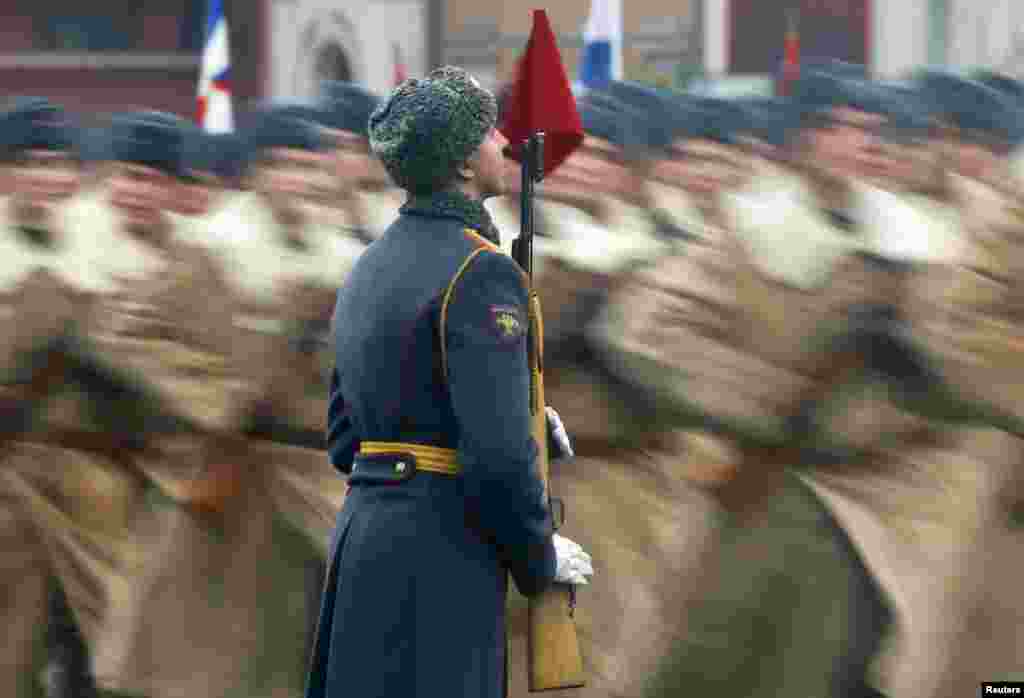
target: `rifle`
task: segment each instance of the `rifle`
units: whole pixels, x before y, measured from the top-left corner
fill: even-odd
[[[521,170],[521,233],[513,243],[512,256],[524,271],[530,283],[529,298],[528,362],[530,371],[530,402],[533,432],[538,448],[538,468],[551,509],[556,531],[564,521],[564,503],[551,497],[548,456],[547,421],[545,409],[543,378],[543,330],[539,300],[532,283],[535,185],[544,177],[544,132],[534,132],[522,145]],[[528,651],[529,659],[529,690],[533,692],[585,686],[585,681],[581,653],[574,619],[575,591],[574,586],[555,583],[547,590],[528,599],[529,609]],[[556,504],[561,513],[559,517],[554,516]]]

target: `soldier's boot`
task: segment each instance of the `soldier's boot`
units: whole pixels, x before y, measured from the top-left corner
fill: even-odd
[[[66,597],[59,584],[55,584],[50,595],[46,645],[48,660],[45,671],[45,691],[47,698],[96,698],[97,690],[91,673],[89,653]]]

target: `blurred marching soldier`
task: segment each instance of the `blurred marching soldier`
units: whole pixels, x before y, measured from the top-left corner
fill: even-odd
[[[734,506],[725,491],[737,468],[770,469],[769,456],[787,440],[785,421],[804,385],[792,359],[807,330],[776,306],[793,302],[792,295],[768,285],[744,241],[732,227],[728,194],[746,185],[751,169],[736,136],[741,111],[737,105],[720,100],[695,98],[677,105],[676,127],[662,141],[678,160],[674,174],[702,213],[703,229],[686,245],[654,265],[639,270],[623,284],[599,322],[591,330],[595,342],[601,343],[609,366],[657,401],[660,427],[678,434],[677,464],[673,476],[721,497],[725,506]],[[664,580],[653,592],[663,614],[687,605],[674,597],[714,592],[720,597],[698,599],[708,610],[692,616],[683,630],[693,647],[675,647],[651,689],[651,695],[674,695],[690,691],[705,694],[717,678],[740,695],[748,695],[743,670],[752,671],[751,658],[767,649],[757,635],[746,635],[749,650],[729,646],[716,653],[709,620],[717,614],[721,623],[732,613],[737,635],[747,627],[741,617],[745,596],[722,574],[695,586],[691,578],[708,565],[705,543],[698,542],[677,568],[685,572],[669,575],[676,587]],[[650,632],[642,643],[637,640],[637,629],[627,624],[622,634],[631,644],[632,679],[621,693],[635,696],[638,682],[651,672],[650,663],[670,640]],[[761,346],[767,342],[778,356],[770,356]],[[741,570],[741,579],[752,579],[747,570]],[[819,695],[797,689],[794,694]],[[690,667],[685,680],[676,678]]]
[[[725,442],[742,455],[742,445],[773,435],[778,444],[794,437],[779,421],[798,413],[806,379],[826,380],[814,357],[820,350],[814,337],[828,325],[847,326],[847,311],[899,298],[905,252],[899,234],[918,236],[920,230],[890,231],[874,226],[879,208],[896,205],[865,183],[886,165],[875,134],[885,117],[877,89],[861,80],[811,72],[798,87],[802,107],[809,118],[802,135],[809,188],[783,200],[742,197],[724,207],[728,245],[718,256],[719,264],[731,259],[733,272],[666,271],[664,278],[699,283],[702,298],[719,288],[711,308],[738,307],[742,313],[707,314],[700,325],[710,337],[725,337],[754,353],[756,378],[747,375],[736,357],[723,364],[737,388],[712,391],[718,397],[733,396],[712,412],[734,431],[746,422],[747,438]],[[715,581],[690,614],[687,639],[673,651],[651,689],[652,696],[714,681],[711,676],[750,676],[748,687],[729,683],[729,690],[744,695],[765,692],[781,695],[845,695],[867,691],[866,674],[886,624],[886,603],[857,553],[813,491],[785,470],[797,463],[795,449],[783,449],[783,478],[767,478],[774,468],[764,452],[723,458],[716,487],[727,509],[762,500],[754,524],[734,530],[719,553]],[[669,392],[673,383],[663,378],[666,360],[711,362],[698,376],[713,377],[718,349],[694,350],[692,342],[661,340],[662,356],[645,370],[642,350],[654,337],[630,350],[618,349],[635,375],[649,375],[651,388]],[[766,546],[799,546],[801,557],[789,556],[786,571],[770,567],[760,572],[763,581],[753,592],[736,584],[772,561],[749,557],[749,550]],[[783,653],[771,637],[806,623],[813,633],[793,629],[793,637],[815,639],[806,647],[790,640]],[[835,589],[847,596],[833,625],[820,632],[824,605],[834,610]],[[691,152],[691,158],[718,156],[719,172],[735,171],[722,148]],[[637,334],[628,330],[607,332],[611,345],[624,344]],[[691,382],[681,380],[675,394],[691,401],[708,391],[684,390]],[[762,637],[742,652],[720,643]],[[645,326],[641,315],[623,312],[620,321]],[[818,575],[815,591],[799,587],[809,575]],[[743,317],[742,331],[730,330],[729,318]],[[889,420],[894,433],[907,420]],[[749,421],[755,410],[765,411],[759,420]],[[764,615],[764,607],[778,609],[778,615]],[[877,406],[867,405],[868,415],[877,416]],[[871,430],[853,437],[874,438]],[[692,253],[684,263],[696,264]]]
[[[581,229],[575,238],[558,230],[548,240],[544,285],[539,289],[552,304],[572,301],[557,296],[572,289],[585,301],[574,316],[573,331],[556,353],[548,345],[545,355],[547,390],[564,410],[582,421],[574,467],[558,469],[556,487],[573,493],[572,519],[582,545],[599,559],[606,571],[588,587],[588,607],[577,612],[580,634],[588,651],[588,692],[596,697],[636,695],[629,682],[643,673],[650,645],[638,639],[665,634],[665,577],[684,578],[695,568],[707,531],[710,504],[698,491],[682,482],[677,473],[678,443],[660,421],[646,386],[627,380],[608,368],[586,331],[604,305],[640,266],[656,263],[655,249],[667,254],[705,230],[701,219],[684,188],[671,149],[678,107],[636,84],[613,83],[610,94],[597,102],[589,99],[581,104],[585,130],[609,135],[617,145],[610,163],[572,158],[544,182],[539,194],[558,200],[597,198],[593,209],[598,212],[605,189],[642,206],[644,226],[633,230],[623,227],[591,236],[592,250],[562,248],[568,242],[584,246],[588,241]],[[556,214],[549,217],[556,225],[568,217]],[[621,183],[608,182],[608,174],[622,176]],[[663,181],[661,187],[650,187],[651,176]],[[613,245],[601,242],[613,236],[620,238]],[[606,270],[604,278],[593,270]]]
[[[1021,235],[1024,222],[1008,172],[1007,156],[1020,141],[1019,106],[994,89],[949,73],[925,73],[921,82],[940,116],[952,127],[950,188],[962,211],[964,235],[957,257],[927,270],[912,287],[910,320],[914,335],[956,396],[985,415],[980,429],[959,431],[946,459],[975,475],[969,489],[955,490],[957,535],[952,552],[945,551],[944,572],[949,590],[932,605],[930,618],[947,617],[929,641],[930,659],[939,650],[943,670],[924,695],[946,695],[963,691],[979,675],[1004,675],[1016,667],[1019,657],[1018,620],[999,612],[989,597],[997,598],[1000,581],[994,575],[978,573],[997,563],[1008,511],[1020,502],[1022,447],[1017,422],[1022,414],[1019,345],[1022,332],[1020,309]],[[989,626],[984,635],[975,631],[979,621]],[[952,607],[957,613],[934,613]]]
[[[333,321],[337,356],[331,380],[328,445],[331,462],[348,476],[349,491],[332,540],[330,567],[307,696],[502,696],[505,688],[505,606],[508,574],[525,595],[537,594],[555,580],[576,585],[592,573],[588,558],[577,545],[555,534],[534,463],[538,451],[530,432],[529,382],[527,359],[527,291],[522,271],[498,246],[500,238],[481,200],[504,191],[503,137],[495,130],[497,107],[494,97],[461,69],[446,67],[400,85],[370,118],[370,144],[395,182],[410,194],[396,222],[360,258],[339,294]],[[547,413],[557,453],[572,455],[559,418]]]
[[[105,691],[147,691],[160,681],[152,661],[149,631],[180,647],[189,647],[196,628],[176,633],[175,622],[182,623],[180,607],[167,614],[157,605],[141,608],[152,571],[167,562],[159,543],[168,534],[164,527],[179,511],[197,512],[215,500],[224,479],[215,466],[231,458],[232,443],[222,430],[223,415],[232,408],[233,386],[238,381],[225,358],[232,344],[226,290],[209,255],[184,237],[174,218],[182,192],[184,142],[190,126],[178,117],[157,112],[116,114],[106,138],[109,178],[98,196],[79,202],[74,211],[78,224],[90,232],[96,251],[85,263],[110,275],[111,283],[95,295],[81,326],[88,347],[139,382],[145,377],[143,405],[160,405],[161,422],[146,418],[138,405],[124,405],[116,420],[106,420],[93,429],[94,436],[80,447],[83,452],[106,447],[133,478],[124,506],[133,516],[122,515],[133,555],[130,579],[101,580],[112,588],[109,618],[96,642],[95,676]],[[106,574],[99,562],[89,562],[80,569]],[[173,600],[187,606],[186,593]]]
[[[141,376],[121,369],[121,359],[96,342],[95,325],[102,300],[119,290],[123,274],[139,268],[139,261],[119,247],[101,217],[80,215],[99,200],[94,197],[75,197],[62,206],[53,205],[74,188],[78,164],[68,154],[70,128],[62,111],[43,100],[28,100],[6,114],[5,132],[26,167],[12,169],[13,236],[5,236],[4,268],[10,314],[4,353],[7,375],[7,389],[23,393],[18,417],[30,420],[31,432],[9,452],[3,473],[5,491],[15,495],[45,549],[50,571],[60,582],[52,608],[51,649],[55,659],[49,689],[59,695],[88,695],[94,690],[89,674],[100,676],[107,660],[108,636],[117,632],[118,620],[143,561],[146,484],[133,459],[145,446],[145,435],[174,425],[173,410],[160,401]],[[93,668],[83,653],[83,642],[91,650]]]
[[[979,82],[1000,92],[1016,116],[1009,119],[1006,135],[1008,139],[1009,152],[1004,154],[999,165],[993,168],[996,176],[992,178],[1002,183],[1001,190],[1009,200],[1010,210],[1005,212],[1013,216],[1011,226],[1024,225],[1021,206],[1024,202],[1024,124],[1024,83],[1006,76],[986,71],[979,71],[978,76]],[[1024,526],[1024,474],[1021,481],[1008,503],[1012,508],[1012,518],[1015,526]],[[1018,256],[1019,251],[1014,251],[1014,257]]]
[[[141,284],[136,297],[149,302],[150,310],[125,329],[143,334],[146,354],[134,357],[187,412],[201,431],[162,444],[176,458],[145,463],[147,472],[178,506],[164,509],[158,551],[138,585],[120,659],[117,689],[161,696],[293,695],[300,692],[310,628],[310,589],[334,514],[340,506],[343,486],[332,474],[321,450],[283,447],[272,440],[318,446],[322,441],[325,374],[320,356],[331,303],[330,289],[351,260],[340,236],[305,219],[304,196],[325,180],[317,126],[299,118],[292,104],[258,111],[243,136],[255,192],[239,195],[206,220],[202,233],[178,231],[166,244],[168,272],[151,289]],[[167,127],[165,134],[178,133],[173,163],[178,177],[202,165],[187,159],[187,129]]]
[[[815,226],[818,234],[806,234],[809,252],[829,239],[821,234],[832,229],[833,251],[823,256],[819,272],[830,284],[810,316],[827,333],[857,333],[881,323],[889,332],[889,317],[902,317],[910,275],[919,266],[941,261],[960,235],[956,222],[928,216],[908,203],[894,167],[906,153],[897,149],[905,134],[900,108],[907,108],[908,96],[849,74],[839,79],[813,74],[798,85],[798,97],[807,122],[804,157],[811,187],[805,210],[828,224]],[[873,474],[888,467],[902,474],[907,463],[925,462],[930,470],[932,437],[945,432],[942,425],[915,416],[890,395],[917,377],[904,375],[899,352],[886,358],[895,365],[871,366],[865,374],[843,375],[823,409],[823,442],[843,444],[838,456],[828,447],[803,453],[814,498],[804,489],[805,512],[819,508],[818,521],[796,535],[817,535],[824,544],[839,549],[843,566],[833,568],[832,591],[844,590],[843,626],[814,646],[834,695],[872,694],[877,678],[868,675],[894,612],[900,633],[916,630],[918,610],[928,612],[924,605],[908,608],[907,597],[901,594],[916,570],[894,567],[875,553],[889,542],[878,537],[876,527],[843,519],[820,484],[837,468],[860,468]],[[888,490],[895,502],[901,498],[911,510],[921,494],[942,486],[941,477],[926,482],[918,491],[894,477]],[[756,221],[757,208],[750,210],[746,228],[759,233],[772,227]],[[819,592],[804,595],[809,609],[829,602]],[[801,236],[802,228],[791,224],[777,233]],[[843,363],[823,352],[824,365]],[[786,661],[800,662],[798,648]],[[916,511],[911,516],[926,520],[928,513]],[[868,458],[848,456],[863,451],[871,454]],[[811,569],[826,564],[808,559]],[[905,585],[898,580],[900,574],[910,574]],[[928,671],[919,662],[911,671]],[[794,481],[791,496],[802,486]],[[808,345],[822,351],[819,342]]]
[[[656,687],[692,685],[712,661],[730,661],[728,675],[752,674],[749,688],[728,687],[740,694],[874,695],[876,682],[900,696],[904,681],[928,695],[949,695],[933,686],[949,660],[950,639],[957,622],[949,590],[955,587],[983,490],[976,465],[958,454],[976,433],[953,426],[992,414],[984,406],[968,410],[958,392],[965,386],[937,374],[909,328],[935,319],[911,301],[920,274],[948,262],[947,242],[900,200],[871,185],[894,171],[882,137],[892,111],[892,94],[860,79],[811,73],[799,82],[797,93],[806,118],[804,159],[812,188],[805,215],[813,212],[835,232],[789,215],[776,224],[756,209],[741,212],[739,228],[757,258],[767,256],[786,235],[798,238],[805,249],[762,269],[813,289],[828,279],[830,287],[807,307],[812,333],[824,329],[834,343],[804,340],[806,364],[797,368],[831,387],[799,421],[813,436],[801,451],[804,474],[786,483],[770,500],[770,512],[726,547],[721,581],[752,575],[749,549],[802,550],[800,558],[788,553],[786,570],[774,569],[756,592],[728,593],[728,585],[715,589],[710,604],[699,606],[691,635],[668,662]],[[776,637],[782,631],[789,640],[784,651],[752,647],[754,656],[709,652],[701,637]],[[888,665],[875,666],[892,617],[898,634]],[[762,351],[773,352],[773,336],[759,335]],[[794,640],[814,637],[807,647]],[[845,371],[847,354],[855,359]],[[822,617],[830,620],[822,633]],[[809,682],[795,689],[793,681]]]
[[[718,296],[720,281],[712,269],[681,269],[677,260],[692,259],[721,236],[715,198],[742,180],[739,155],[721,151],[730,158],[721,164],[718,175],[735,166],[727,181],[706,179],[699,188],[689,168],[694,160],[686,158],[704,117],[716,108],[719,128],[706,144],[710,149],[731,138],[729,129],[735,115],[730,105],[718,102],[701,103],[688,97],[656,95],[633,86],[612,88],[633,110],[621,105],[613,114],[633,132],[632,165],[648,176],[646,196],[658,213],[653,222],[665,249],[663,256],[624,267],[610,290],[609,303],[586,328],[588,345],[597,350],[595,361],[604,370],[615,401],[622,404],[637,418],[630,424],[632,448],[613,457],[629,465],[622,469],[592,461],[572,487],[577,508],[601,501],[599,485],[609,486],[619,478],[615,500],[602,503],[623,512],[617,519],[639,519],[618,531],[603,527],[599,517],[582,523],[593,539],[583,539],[610,568],[591,590],[594,596],[607,589],[615,593],[601,608],[603,627],[616,626],[617,631],[600,633],[591,643],[601,652],[602,665],[596,673],[612,696],[636,695],[637,682],[650,671],[654,652],[663,645],[676,620],[667,610],[697,575],[710,528],[713,504],[686,477],[705,478],[708,474],[694,471],[701,464],[713,468],[725,458],[727,445],[687,429],[693,423],[679,419],[677,411],[665,409],[664,391],[624,365],[628,353],[609,348],[609,336],[623,333],[630,340],[662,345],[675,339],[663,325],[685,319],[686,309],[665,307],[658,299],[662,283],[685,295],[682,285],[691,281],[700,292]],[[656,322],[638,336],[634,326],[619,325],[619,312]],[[662,363],[655,384],[674,383],[674,365]],[[699,443],[699,456],[692,452]]]
[[[341,190],[328,204],[334,208],[343,228],[354,227],[359,238],[368,241],[379,238],[394,219],[403,200],[402,192],[393,185],[380,163],[370,151],[368,131],[369,117],[380,101],[379,97],[357,84],[349,82],[328,81],[323,84],[321,100],[318,105],[321,113],[320,123],[326,128],[333,156],[332,167]]]
[[[92,685],[87,649],[61,584],[55,580],[54,566],[34,512],[20,494],[25,477],[39,477],[33,470],[42,469],[59,486],[63,473],[53,466],[60,453],[40,446],[10,445],[7,439],[18,436],[13,422],[25,399],[6,381],[17,368],[18,355],[59,330],[66,299],[46,282],[78,286],[72,259],[67,256],[89,246],[76,229],[66,226],[66,203],[78,190],[80,177],[76,154],[77,131],[61,108],[41,98],[20,98],[0,113],[0,137],[3,149],[5,197],[0,231],[2,298],[0,302],[6,337],[0,348],[0,367],[5,379],[3,387],[5,428],[0,439],[3,475],[0,485],[0,533],[3,537],[3,621],[7,643],[0,665],[0,693],[17,697],[34,695],[42,672],[40,646],[49,654],[46,682],[49,696],[89,695]],[[16,332],[17,323],[37,314],[54,314],[55,326],[37,321],[30,332]],[[58,278],[34,277],[41,270],[46,270]],[[64,479],[70,486],[78,475],[76,471]],[[77,463],[68,462],[63,465],[69,471],[77,470]],[[71,488],[57,488],[57,492],[71,495]],[[85,498],[72,504],[95,505]]]
[[[537,289],[544,307],[546,390],[571,422],[580,426],[573,434],[582,449],[609,443],[630,444],[637,431],[634,423],[642,418],[636,409],[638,395],[624,401],[626,386],[616,385],[593,354],[584,331],[604,303],[620,275],[634,265],[655,257],[666,244],[655,235],[655,223],[641,205],[644,185],[638,174],[638,158],[643,158],[636,111],[607,95],[582,101],[578,106],[585,134],[583,143],[540,187],[540,206],[548,235],[536,243],[543,260],[537,267]]]

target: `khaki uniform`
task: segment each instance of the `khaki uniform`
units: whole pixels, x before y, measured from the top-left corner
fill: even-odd
[[[645,433],[668,432],[673,436],[651,450],[651,457],[664,463],[666,480],[687,497],[674,507],[673,519],[686,524],[676,529],[673,545],[663,544],[660,549],[668,553],[660,568],[627,583],[635,589],[619,633],[621,673],[616,679],[614,695],[636,695],[677,633],[687,600],[701,594],[711,559],[718,506],[701,488],[729,478],[730,471],[738,466],[740,452],[732,442],[698,430],[679,430],[687,421],[698,426],[701,414],[730,415],[740,420],[772,422],[784,401],[801,387],[800,376],[783,366],[773,366],[751,350],[746,339],[757,331],[745,325],[757,321],[758,305],[753,305],[741,280],[754,274],[738,236],[701,218],[695,210],[676,208],[690,213],[686,227],[695,237],[662,259],[631,274],[622,283],[592,331],[592,341],[603,350],[606,362],[624,380],[651,397],[658,407]],[[778,293],[766,278],[761,285]],[[666,188],[654,191],[663,197],[671,192]]]
[[[225,435],[242,382],[229,358],[234,341],[230,324],[232,301],[212,259],[173,224],[163,239],[147,242],[121,231],[117,215],[104,196],[85,201],[76,213],[94,232],[95,244],[103,254],[94,264],[105,271],[112,282],[94,297],[89,312],[82,316],[81,331],[98,354],[128,375],[144,379],[150,392],[167,413],[186,419],[197,433],[153,433],[146,422],[134,423],[132,414],[123,414],[120,422],[103,425],[103,435],[112,441],[142,431],[154,450],[122,452],[137,488],[131,500],[145,513],[129,527],[129,537],[138,552],[130,579],[120,587],[112,616],[97,639],[94,657],[96,681],[104,690],[149,692],[158,682],[160,672],[177,671],[176,680],[189,675],[178,666],[180,647],[194,647],[191,635],[205,633],[204,618],[189,611],[189,588],[173,589],[177,614],[184,614],[191,621],[190,635],[181,636],[161,624],[170,622],[172,614],[162,613],[158,604],[146,605],[153,570],[167,559],[160,545],[169,518],[209,497],[212,486],[225,485],[210,474],[222,459],[239,468],[245,468],[218,450],[231,447]],[[153,659],[143,629],[174,647]]]
[[[23,673],[27,637],[21,631],[45,628],[45,607],[39,607],[39,593],[46,590],[52,576],[59,582],[88,647],[97,652],[104,630],[126,594],[141,558],[141,549],[131,531],[146,514],[141,506],[139,478],[111,455],[61,446],[59,435],[71,431],[94,430],[92,396],[61,379],[69,388],[48,395],[30,435],[9,447],[0,476],[4,515],[5,561],[17,562],[22,583],[9,586],[20,598],[4,605],[14,632],[11,658]],[[61,207],[55,226],[60,245],[54,250],[36,247],[19,238],[5,212],[0,244],[3,262],[0,266],[0,308],[8,329],[0,346],[0,363],[4,371],[17,370],[22,353],[74,326],[81,337],[83,319],[91,312],[96,296],[108,292],[114,284],[109,265],[102,260],[96,232],[77,216],[84,195]],[[8,534],[16,528],[23,532],[14,538]],[[18,539],[17,549],[10,547]]]
[[[602,210],[591,213],[567,204],[542,199],[540,209],[549,237],[535,241],[536,284],[544,312],[546,371],[546,390],[551,404],[556,405],[566,424],[572,425],[573,438],[583,444],[626,443],[637,432],[636,421],[645,419],[637,409],[638,400],[619,391],[622,386],[611,384],[604,368],[584,360],[587,353],[585,330],[591,319],[607,301],[608,296],[628,269],[658,256],[668,247],[655,234],[655,226],[647,212],[616,200],[602,201]]]
[[[813,467],[802,478],[838,522],[890,606],[893,620],[870,679],[890,695],[944,695],[929,688],[949,663],[949,641],[959,613],[950,593],[978,508],[981,492],[976,463],[962,452],[965,444],[992,442],[984,432],[944,424],[908,412],[893,400],[887,383],[861,382],[846,385],[828,406],[826,427],[840,443],[851,443],[871,455],[845,463],[837,470],[831,466]],[[964,233],[956,210],[935,200],[861,186],[858,212],[863,250],[887,259],[911,263],[914,270],[881,277],[876,285],[891,294],[889,299],[867,296],[863,300],[894,304],[904,315],[920,320],[933,316],[914,301],[917,279],[931,276],[962,253]]]
[[[885,383],[853,381],[829,404],[825,426],[834,441],[854,445],[870,454],[836,467],[815,464],[801,477],[840,526],[889,603],[895,620],[876,665],[873,680],[891,695],[951,695],[967,689],[967,676],[960,674],[963,685],[954,690],[947,682],[957,680],[957,647],[966,644],[964,580],[970,566],[972,541],[977,541],[992,504],[995,482],[1017,457],[1013,437],[981,427],[974,429],[936,422],[898,407]],[[915,270],[902,278],[884,277],[859,287],[875,293],[844,293],[839,308],[857,302],[880,302],[879,289],[910,318],[914,334],[932,357],[941,356],[955,332],[942,334],[941,319],[952,311],[948,290],[957,286],[950,281],[951,261],[965,255],[964,232],[956,213],[932,201],[901,198],[871,187],[859,187],[859,249],[888,259],[912,262]],[[956,391],[981,401],[983,395],[969,395],[974,386],[987,393],[993,381],[964,380],[944,362],[944,371]],[[807,617],[808,629],[820,622]],[[794,652],[793,667],[802,661]],[[968,310],[975,322],[982,317]],[[804,606],[814,606],[810,596]]]
[[[1019,676],[1019,649],[1024,641],[1021,631],[1024,609],[1016,601],[1020,594],[1002,586],[996,557],[1008,542],[1007,513],[1020,496],[1022,442],[1018,436],[981,425],[955,442],[946,456],[956,477],[945,477],[945,529],[955,529],[936,542],[934,535],[924,537],[922,548],[932,555],[943,550],[942,543],[950,539],[957,547],[942,560],[941,577],[946,583],[938,602],[951,609],[931,637],[915,637],[905,644],[904,653],[919,657],[938,648],[943,652],[943,671],[933,678],[928,695],[947,695],[965,690],[982,675]],[[1014,203],[982,183],[954,176],[951,189],[962,211],[963,234],[957,257],[928,269],[912,287],[911,304],[914,332],[956,392],[971,404],[988,404],[1019,419],[1022,412],[1019,344],[1022,333],[1018,281],[1022,259],[1018,243],[1024,223]],[[896,663],[891,680],[903,691],[920,685]],[[943,615],[921,609],[916,620],[922,625]],[[987,622],[990,630],[982,634],[977,631],[978,622]],[[924,512],[926,502],[912,500]]]
[[[691,244],[690,250],[637,274],[610,309],[599,332],[608,353],[626,376],[660,397],[665,415],[693,422],[712,415],[739,433],[782,444],[782,418],[795,412],[801,396],[816,385],[805,372],[813,365],[822,328],[842,328],[846,310],[862,303],[886,303],[899,296],[902,280],[872,265],[861,253],[906,260],[934,248],[911,209],[891,195],[863,184],[855,184],[854,229],[849,232],[818,211],[804,186],[756,186],[729,197],[727,227]],[[790,605],[798,602],[768,581],[754,594],[725,581],[731,575],[766,575],[765,580],[821,573],[821,565],[832,557],[856,568],[857,556],[843,550],[842,538],[828,533],[829,517],[813,492],[787,474],[774,482],[746,473],[729,483],[740,466],[766,469],[771,464],[744,452],[726,438],[696,431],[685,434],[695,446],[683,459],[691,481],[722,485],[726,503],[737,494],[741,503],[762,499],[761,516],[750,530],[726,528],[729,545],[717,551],[713,591],[690,616],[692,636],[670,654],[669,663],[688,656],[683,664],[662,671],[662,681],[702,675],[701,662],[714,664],[713,675],[747,674],[753,691],[759,686],[765,695],[824,695],[830,688],[830,667],[844,652],[845,629],[856,619],[838,615],[827,634],[800,630],[802,622],[819,624],[830,597],[805,591],[802,597],[805,616],[792,615]],[[744,654],[720,643],[747,633],[784,632],[781,616],[766,624],[756,619],[765,605],[778,608],[801,641],[756,643]],[[751,562],[751,547],[800,545],[805,554],[790,573]],[[894,433],[912,420],[905,418],[888,422]],[[829,583],[840,586],[857,578],[841,574]],[[894,219],[900,221],[900,237],[889,236]],[[661,683],[654,694],[676,684]],[[729,689],[745,696],[744,685]],[[847,594],[864,594],[849,586]]]
[[[860,414],[868,419],[835,427],[848,435],[859,429],[858,442],[873,445],[874,463],[854,464],[853,472],[816,471],[807,480],[846,529],[894,607],[896,623],[885,654],[879,660],[877,682],[893,695],[949,695],[969,690],[983,672],[971,655],[998,656],[1004,645],[1019,646],[1019,639],[984,646],[968,628],[971,594],[967,592],[978,578],[977,555],[988,548],[998,524],[999,499],[1021,454],[1017,438],[980,424],[975,428],[938,424],[897,410],[884,393],[877,391],[856,397],[837,411],[837,416]],[[981,217],[983,228],[992,230],[992,217],[1005,219],[1003,202],[980,191],[977,184],[961,180],[956,186],[964,195],[964,217],[947,205],[920,196],[908,200],[925,223],[890,218],[884,225],[913,243],[915,230],[921,234],[916,249],[905,248],[918,267],[908,282],[902,307],[910,321],[914,337],[960,397],[972,403],[992,403],[1015,415],[1014,395],[1020,395],[1013,344],[1017,332],[1006,290],[983,275],[1008,278],[1006,269],[1000,275],[971,234]],[[989,665],[999,675],[1013,667],[1013,662]]]
[[[363,244],[326,226],[311,224],[301,231],[299,247],[291,245],[261,198],[255,194],[247,194],[210,221],[208,237],[224,265],[227,281],[240,301],[239,310],[231,321],[242,333],[245,370],[257,378],[247,399],[251,405],[259,400],[271,404],[280,418],[293,425],[322,432],[326,427],[326,383],[332,356],[331,347],[321,342],[316,350],[309,353],[297,350],[295,342],[306,334],[310,340],[327,340],[326,328],[333,311],[337,289],[343,282],[348,270],[365,248]],[[312,337],[316,332],[323,332],[323,337]]]
[[[262,200],[254,194],[240,195],[207,220],[203,252],[211,260],[205,293],[218,300],[205,309],[203,321],[218,325],[211,338],[224,339],[194,358],[215,373],[212,381],[194,381],[189,387],[204,393],[189,396],[193,407],[210,398],[204,421],[227,438],[224,452],[209,452],[210,441],[175,444],[180,461],[198,470],[226,462],[230,467],[222,483],[228,496],[213,519],[205,519],[178,507],[166,512],[160,562],[148,570],[140,592],[134,638],[121,663],[133,670],[138,680],[125,686],[152,696],[299,695],[302,685],[310,610],[306,589],[312,562],[326,554],[329,533],[344,494],[344,481],[330,466],[324,452],[243,437],[241,430],[257,406],[270,405],[276,418],[289,426],[319,434],[325,433],[327,346],[308,353],[296,349],[295,340],[314,332],[330,318],[336,288],[361,247],[325,225],[301,231],[304,248],[290,247]],[[181,484],[170,472],[157,475],[169,491]]]

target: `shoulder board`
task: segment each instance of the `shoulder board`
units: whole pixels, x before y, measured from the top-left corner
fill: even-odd
[[[449,282],[443,295],[440,312],[439,331],[439,337],[441,353],[442,373],[446,381],[448,376],[446,341],[446,323],[448,308],[454,295],[455,289],[458,281],[475,259],[483,253],[489,251],[496,251],[495,246],[480,236],[472,228],[465,228],[464,232],[477,238],[481,242],[463,261]]]
[[[478,248],[482,247],[488,250],[504,254],[503,250],[499,246],[494,244],[483,236],[476,230],[472,228],[466,227],[463,230],[464,235]]]

